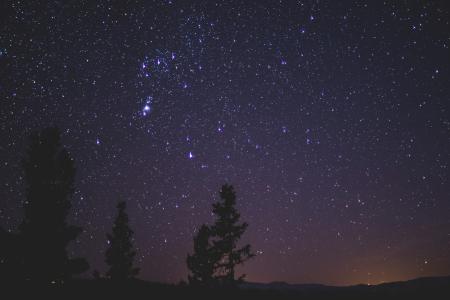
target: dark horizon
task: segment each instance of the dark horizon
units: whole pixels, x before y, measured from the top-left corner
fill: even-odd
[[[203,223],[212,224],[211,205],[218,200],[218,190],[224,184],[234,185],[241,219],[250,224],[240,241],[250,244],[257,257],[237,269],[247,274],[247,281],[264,283],[277,282],[336,285],[375,284],[433,276],[450,276],[450,17],[450,6],[444,1],[385,2],[373,1],[186,1],[176,0],[84,2],[47,1],[36,3],[8,1],[0,5],[0,158],[0,227],[14,232],[22,220],[25,182],[21,162],[26,153],[30,133],[54,125],[61,130],[62,142],[74,159],[76,173],[70,223],[84,228],[76,241],[69,243],[70,256],[87,258],[91,268],[83,276],[91,277],[92,270],[106,271],[104,255],[119,199],[126,202],[137,253],[134,261],[141,270],[138,278],[157,282],[176,283],[187,278],[186,256],[193,251],[193,237]]]

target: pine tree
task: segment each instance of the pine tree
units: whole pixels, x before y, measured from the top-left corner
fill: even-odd
[[[217,278],[221,284],[228,285],[234,285],[244,279],[245,274],[235,280],[235,267],[255,256],[251,251],[251,247],[249,244],[237,249],[237,244],[243,234],[249,225],[246,222],[239,224],[240,215],[235,207],[236,203],[236,195],[233,186],[225,184],[220,191],[220,196],[221,200],[213,205],[213,212],[217,218],[212,228],[215,238],[213,241],[213,246],[220,255],[220,259],[216,266]]]
[[[82,230],[79,226],[68,225],[66,220],[71,208],[71,200],[74,190],[74,179],[75,173],[74,162],[65,148],[61,144],[58,128],[47,128],[38,133],[33,133],[30,138],[30,143],[26,157],[23,162],[25,172],[26,192],[26,200],[24,204],[24,219],[20,227],[20,233],[23,249],[23,271],[25,279],[29,280],[47,282],[59,282],[70,279],[72,275],[82,273],[88,269],[88,263],[83,259],[69,259],[66,249],[70,241],[75,240]]]
[[[194,238],[194,255],[188,255],[187,262],[188,267],[192,275],[188,275],[190,284],[210,286],[217,285],[233,286],[237,283],[243,281],[244,275],[235,280],[235,267],[240,264],[255,256],[251,251],[250,245],[246,245],[240,248],[236,247],[238,242],[248,226],[246,222],[239,224],[240,215],[235,207],[236,203],[236,195],[231,185],[223,185],[220,192],[221,201],[213,204],[213,212],[216,216],[216,222],[211,226],[203,225],[197,234]]]
[[[126,203],[122,201],[117,204],[118,213],[112,229],[112,234],[108,234],[107,237],[109,245],[110,245],[106,252],[106,262],[110,267],[107,273],[107,277],[116,280],[125,280],[134,278],[139,273],[139,269],[133,267],[133,263],[136,252],[133,248],[132,240],[133,232],[129,226],[129,220],[126,211]]]
[[[215,266],[218,261],[219,257],[216,252],[211,243],[212,233],[210,228],[206,225],[202,225],[194,239],[194,251],[193,255],[188,255],[187,260],[187,265],[192,275],[187,276],[191,285],[210,286],[214,285],[215,277],[214,279]]]

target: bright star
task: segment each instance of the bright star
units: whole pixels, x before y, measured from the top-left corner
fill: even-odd
[[[142,115],[145,116],[151,112],[151,107],[153,98],[151,97],[153,96],[148,96],[146,99],[146,101],[144,107],[142,109]]]

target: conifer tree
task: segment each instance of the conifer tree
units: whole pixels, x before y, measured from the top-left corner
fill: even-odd
[[[246,223],[239,223],[240,215],[236,208],[236,196],[233,186],[229,185],[223,185],[220,191],[220,196],[221,200],[213,205],[213,212],[216,217],[215,223],[211,226],[203,225],[197,234],[194,238],[194,255],[188,255],[187,264],[190,271],[189,280],[191,284],[211,286],[217,284],[221,285],[232,286],[244,279],[245,275],[235,278],[235,267],[255,256],[251,251],[250,245],[246,245],[242,247],[238,248],[238,242],[249,225]]]
[[[24,219],[20,227],[20,236],[23,253],[22,263],[24,279],[28,280],[46,282],[59,282],[70,279],[72,275],[82,273],[88,269],[88,263],[83,259],[70,259],[66,249],[70,241],[74,241],[82,231],[81,227],[69,225],[66,220],[71,208],[71,200],[74,190],[74,179],[75,173],[74,162],[67,151],[61,144],[59,130],[55,128],[47,128],[31,135],[27,156],[23,162],[26,186],[26,200],[24,204]]]
[[[240,215],[235,207],[236,203],[236,195],[233,186],[225,184],[220,191],[220,196],[221,200],[213,205],[213,212],[217,218],[212,228],[215,238],[213,241],[213,246],[220,255],[220,259],[216,266],[216,277],[222,285],[233,285],[243,280],[245,276],[245,274],[236,279],[235,276],[235,267],[255,256],[251,251],[251,246],[248,244],[238,249],[237,243],[249,225],[245,222],[239,224]]]
[[[192,275],[187,276],[191,285],[211,286],[214,285],[215,278],[214,277],[216,263],[218,262],[218,257],[217,253],[213,247],[211,242],[212,234],[211,229],[206,225],[202,225],[194,239],[194,252],[192,255],[188,255],[187,260],[187,265]]]
[[[106,275],[108,278],[116,280],[125,280],[134,278],[139,272],[139,268],[133,267],[133,263],[136,252],[133,247],[132,240],[133,232],[129,226],[129,219],[126,211],[126,203],[122,201],[117,204],[118,213],[112,229],[112,234],[108,234],[107,236],[109,247],[106,252],[106,262],[110,267]]]

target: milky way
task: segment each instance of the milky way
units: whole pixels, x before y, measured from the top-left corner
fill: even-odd
[[[314,282],[332,284],[374,283],[436,275],[447,275],[450,270],[450,53],[449,6],[443,1],[183,1],[87,1],[9,1],[1,5],[0,32],[1,158],[0,225],[14,232],[21,220],[24,185],[20,162],[26,150],[26,136],[34,130],[56,124],[62,131],[64,143],[77,163],[77,177],[71,221],[84,227],[84,232],[71,247],[71,252],[88,257],[92,269],[105,270],[106,233],[111,230],[117,200],[127,200],[142,279],[174,283],[187,278],[186,257],[192,250],[192,237],[202,223],[212,222],[211,204],[216,201],[221,184],[234,184],[242,219],[251,224],[243,238],[259,255],[239,270],[246,272],[250,281]]]

